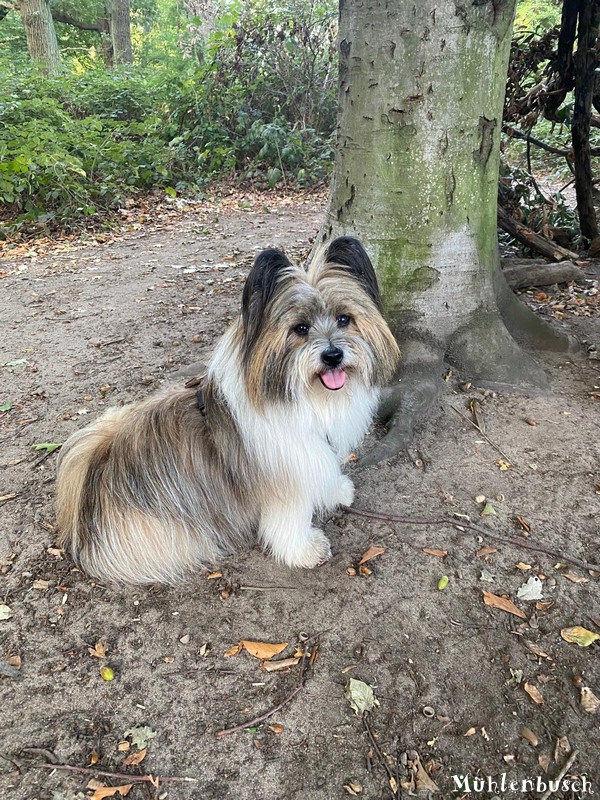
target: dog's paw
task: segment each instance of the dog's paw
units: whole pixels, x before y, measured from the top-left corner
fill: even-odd
[[[353,483],[349,477],[342,475],[339,482],[336,505],[351,506],[353,502],[355,493],[355,488]]]
[[[329,540],[321,530],[316,528],[311,528],[303,542],[303,547],[299,552],[295,553],[292,559],[288,562],[290,566],[309,569],[322,565],[331,559],[331,548]]]

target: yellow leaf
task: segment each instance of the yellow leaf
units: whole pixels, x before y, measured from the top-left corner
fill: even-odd
[[[528,618],[526,616],[513,602],[506,598],[484,591],[483,590],[484,603],[489,606],[512,614],[520,618],[524,619]]]
[[[223,574],[222,571],[218,570],[207,574],[206,577],[207,580],[211,580],[221,578]]]
[[[586,647],[590,645],[596,640],[600,639],[600,635],[584,628],[580,626],[573,626],[575,627],[565,628],[560,631],[561,636],[566,642],[575,643],[582,647]]]
[[[378,546],[373,545],[364,553],[362,557],[358,563],[359,566],[369,561],[385,552],[385,548]]]
[[[147,752],[147,747],[139,751],[135,751],[125,758],[122,764],[126,766],[136,765],[140,764],[146,756]]]
[[[503,459],[499,459],[497,463],[501,471],[507,471],[510,467],[510,463]]]

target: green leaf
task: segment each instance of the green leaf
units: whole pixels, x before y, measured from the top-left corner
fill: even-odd
[[[177,196],[177,192],[173,187],[169,186],[168,186],[166,187],[165,188],[165,193],[171,197],[175,197]]]
[[[13,408],[13,406],[11,402],[7,402],[1,405],[0,406],[0,412],[9,411]]]
[[[445,575],[441,577],[440,578],[438,582],[437,587],[439,591],[443,591],[447,586],[449,582],[449,577]]]
[[[62,447],[62,443],[51,443],[46,442],[42,443],[38,443],[34,445],[34,451],[40,451],[44,450],[48,453],[50,453],[61,447]]]
[[[22,359],[18,359],[10,361],[4,363],[3,366],[8,367],[12,367],[24,365],[28,363],[26,358],[20,358]]]

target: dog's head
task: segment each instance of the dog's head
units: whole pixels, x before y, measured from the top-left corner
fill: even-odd
[[[260,407],[266,400],[298,400],[306,391],[334,392],[347,390],[353,381],[368,386],[382,386],[391,378],[399,353],[396,342],[383,317],[376,275],[366,252],[360,242],[349,237],[335,239],[307,271],[292,265],[285,255],[277,250],[265,250],[257,257],[244,287],[241,324],[241,352],[247,387],[252,401]]]

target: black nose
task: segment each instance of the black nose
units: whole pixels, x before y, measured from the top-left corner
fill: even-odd
[[[333,368],[338,367],[341,363],[343,359],[344,355],[343,351],[336,347],[330,347],[322,352],[321,357],[322,362],[328,367]]]

